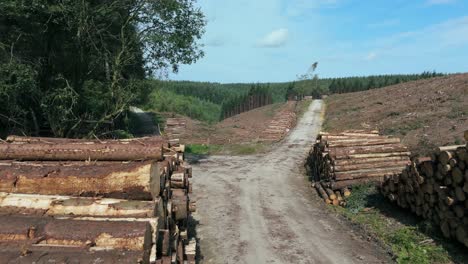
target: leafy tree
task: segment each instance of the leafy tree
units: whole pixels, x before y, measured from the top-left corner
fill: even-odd
[[[179,64],[190,64],[204,55],[197,42],[203,33],[205,23],[203,15],[199,9],[194,6],[194,0],[104,0],[100,1],[84,0],[11,0],[0,2],[0,75],[0,94],[8,94],[0,98],[1,111],[0,124],[4,133],[13,131],[29,134],[38,134],[44,131],[51,131],[54,135],[73,137],[93,134],[115,129],[128,105],[149,92],[138,81],[149,75],[166,73],[170,70],[177,72]],[[3,109],[8,104],[8,110]]]

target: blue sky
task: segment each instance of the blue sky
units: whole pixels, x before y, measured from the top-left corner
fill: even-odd
[[[407,73],[418,73],[428,70],[442,72],[468,72],[468,0],[272,0],[198,0],[198,4],[207,17],[206,33],[201,41],[206,56],[194,64],[181,66],[179,73],[170,75],[170,79],[219,82],[276,82],[295,80],[299,74],[304,74],[313,62],[318,61],[317,73],[322,77],[358,76],[376,74]]]

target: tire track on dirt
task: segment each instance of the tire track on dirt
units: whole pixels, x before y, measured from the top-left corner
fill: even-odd
[[[320,128],[322,112],[322,101],[315,100],[296,127],[285,140],[274,146],[272,151],[266,154],[249,156],[216,156],[207,158],[194,165],[194,195],[197,200],[197,212],[193,215],[199,222],[197,233],[200,239],[200,249],[203,257],[202,263],[375,263],[387,263],[391,261],[383,250],[356,235],[350,227],[345,225],[335,216],[326,213],[323,203],[315,196],[301,170],[301,166]]]

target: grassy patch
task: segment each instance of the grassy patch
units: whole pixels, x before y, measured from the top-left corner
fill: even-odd
[[[185,152],[190,154],[201,155],[211,155],[219,153],[221,151],[222,147],[221,145],[215,145],[197,144],[190,144],[186,146]]]
[[[394,255],[397,263],[409,264],[416,263],[443,263],[460,262],[460,259],[454,260],[462,254],[454,253],[452,249],[445,244],[455,244],[455,242],[445,241],[440,235],[440,231],[427,221],[423,221],[412,216],[410,212],[402,210],[389,202],[371,185],[363,185],[354,187],[346,208],[331,207],[331,209],[336,211],[343,215],[352,222],[360,225],[390,249]]]
[[[384,129],[384,134],[391,135],[405,135],[411,131],[413,131],[422,128],[424,125],[424,121],[420,120],[413,120],[407,122]]]
[[[462,118],[468,115],[468,112],[463,106],[459,105],[456,105],[452,106],[451,110],[447,115],[447,117],[451,119],[455,119]]]
[[[250,144],[243,144],[221,145],[217,145],[195,144],[190,144],[186,146],[186,153],[198,155],[251,155],[265,152],[268,148],[268,144],[256,143]]]

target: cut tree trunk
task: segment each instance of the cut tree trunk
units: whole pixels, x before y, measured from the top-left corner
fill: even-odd
[[[84,161],[88,160],[113,161],[149,160],[161,160],[163,157],[163,143],[159,143],[143,145],[139,144],[126,144],[116,143],[102,144],[98,143],[86,144],[75,144],[73,143],[59,144],[37,143],[25,144],[5,143],[0,145],[0,159],[5,160],[29,160],[36,161],[40,160],[65,161]]]
[[[20,244],[16,245],[8,244],[0,244],[0,257],[1,263],[18,264],[35,263],[39,264],[54,263],[108,263],[131,264],[135,264],[139,263],[146,264],[150,263],[148,255],[144,250],[135,251],[123,250],[105,250],[91,251],[85,248],[56,247],[56,246],[29,245]]]
[[[330,155],[333,156],[354,155],[357,154],[364,154],[381,153],[385,153],[402,152],[407,151],[407,147],[406,147],[402,145],[375,145],[373,146],[360,146],[352,147],[334,148],[330,150]]]
[[[407,160],[403,160],[401,161],[397,161],[379,162],[375,162],[359,164],[347,165],[336,165],[333,167],[335,172],[342,172],[356,170],[364,169],[383,168],[387,168],[403,166],[409,165],[410,162]]]
[[[6,163],[0,163],[0,192],[6,192],[32,194],[59,195],[88,196],[102,196],[108,198],[114,198],[138,200],[150,200],[159,196],[160,192],[160,170],[155,162],[106,163],[71,163],[37,162],[17,163],[19,162],[8,162]]]
[[[127,144],[138,144],[142,145],[149,144],[162,143],[167,142],[167,139],[159,136],[147,137],[136,138],[128,139],[77,139],[61,138],[39,137],[27,137],[21,136],[11,135],[6,138],[6,142],[23,143],[33,143],[56,144],[66,144],[71,143],[88,144],[112,144],[116,143]]]
[[[6,193],[0,193],[0,215],[6,215],[13,214],[47,216],[65,216],[69,215],[78,216],[101,217],[134,217],[138,218],[141,217],[145,218],[158,216],[163,218],[164,214],[163,202],[160,197],[153,201],[133,201],[116,199],[58,196],[22,194]]]
[[[152,237],[153,233],[152,228],[149,222],[107,221],[97,221],[83,220],[28,217],[20,216],[0,216],[0,242],[24,243],[37,244],[46,246],[91,247],[112,249],[133,250],[143,250],[150,253],[153,241]]]
[[[353,171],[339,172],[335,173],[336,180],[349,180],[363,178],[379,177],[387,175],[391,175],[401,173],[405,168],[405,166],[401,166],[397,167],[391,167],[375,169],[366,169]]]

